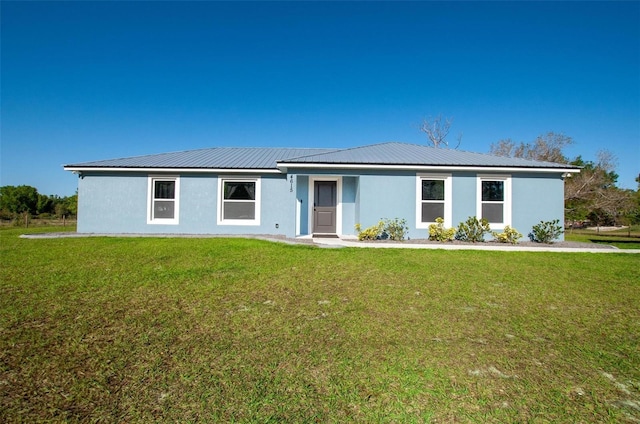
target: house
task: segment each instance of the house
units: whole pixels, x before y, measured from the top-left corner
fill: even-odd
[[[409,237],[428,238],[428,226],[441,216],[447,227],[454,227],[471,216],[488,218],[492,229],[499,230],[509,225],[526,234],[540,221],[564,220],[564,177],[580,170],[570,165],[534,161],[394,142],[343,149],[281,148],[213,148],[65,165],[64,169],[79,174],[78,233],[256,234],[276,234],[291,237],[310,235],[354,235],[356,222],[364,228],[375,224],[382,218],[405,219],[409,227]]]

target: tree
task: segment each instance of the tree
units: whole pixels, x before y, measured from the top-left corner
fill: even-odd
[[[441,147],[448,148],[449,144],[447,138],[449,134],[453,118],[443,117],[439,115],[434,118],[425,118],[420,126],[420,131],[424,132],[429,140],[430,144],[434,147],[439,148]],[[459,134],[455,148],[456,150],[461,143],[462,134]]]
[[[564,135],[552,132],[538,136],[534,142],[530,143],[519,142],[518,144],[510,139],[501,140],[496,143],[492,143],[490,147],[490,153],[498,156],[515,157],[532,160],[543,161],[558,163],[568,163],[568,158],[564,156],[563,149],[567,146],[573,144],[573,138]]]
[[[574,160],[569,160],[562,150],[574,143],[572,138],[559,133],[550,132],[543,135],[538,136],[534,142],[528,143],[521,142],[517,143],[509,139],[502,140],[490,146],[490,153],[501,156],[516,157],[534,160],[568,164],[581,167],[581,173],[573,174],[565,179],[565,221],[573,223],[580,221],[590,220],[598,226],[606,224],[616,224],[625,220],[633,213],[633,197],[631,191],[619,189],[616,185],[618,177],[615,171],[616,159],[613,154],[605,150],[598,152],[596,162],[583,160],[581,156],[577,156]]]
[[[55,206],[55,214],[60,217],[71,215],[77,215],[77,193],[72,196],[62,198]]]
[[[55,196],[49,196],[41,194],[38,194],[37,211],[38,215],[46,213],[54,213],[55,206],[58,201],[59,203],[59,197],[54,195]]]
[[[616,159],[609,151],[599,151],[598,162],[584,161],[580,155],[570,164],[582,167],[581,172],[573,175],[565,180],[565,208],[567,217],[572,221],[588,219],[598,225],[615,224],[628,208],[629,200],[626,191],[618,189],[616,185],[618,176],[615,172]]]
[[[39,199],[37,189],[33,187],[25,185],[19,186],[4,186],[0,187],[0,209],[5,210],[11,213],[16,214],[28,213],[33,214],[37,213],[38,199]]]

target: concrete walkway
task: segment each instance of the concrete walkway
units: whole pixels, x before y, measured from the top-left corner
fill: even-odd
[[[617,253],[636,254],[640,253],[640,249],[619,249],[612,246],[595,248],[583,247],[564,247],[542,244],[534,246],[515,246],[506,244],[482,243],[470,243],[460,244],[438,243],[392,242],[387,241],[377,242],[359,242],[356,237],[325,238],[305,236],[294,239],[267,235],[224,235],[202,234],[198,235],[192,234],[120,234],[90,233],[60,232],[58,233],[46,233],[24,234],[20,238],[38,239],[99,237],[151,237],[174,238],[255,238],[275,242],[291,244],[314,244],[322,248],[342,248],[346,247],[365,248],[410,249],[474,250],[501,251],[553,252],[586,253]]]
[[[612,246],[608,248],[603,247],[597,248],[569,247],[556,247],[551,245],[529,246],[520,246],[479,243],[458,244],[438,243],[429,243],[422,244],[418,243],[388,242],[361,242],[356,239],[338,238],[312,238],[313,242],[321,247],[334,248],[348,247],[367,248],[385,248],[408,249],[433,249],[456,250],[474,250],[497,251],[516,251],[539,252],[556,252],[585,253],[621,253],[636,254],[640,253],[640,249],[619,249]]]

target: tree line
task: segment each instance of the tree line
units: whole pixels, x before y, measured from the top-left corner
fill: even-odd
[[[35,187],[24,185],[18,186],[4,186],[0,187],[0,219],[8,220],[26,216],[45,218],[68,218],[77,216],[77,201],[78,197],[77,193],[71,196],[61,197],[57,195],[48,195],[40,194]]]

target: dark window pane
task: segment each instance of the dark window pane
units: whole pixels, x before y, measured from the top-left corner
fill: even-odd
[[[175,199],[175,181],[155,181],[155,185],[154,196],[157,199]]]
[[[444,218],[444,203],[422,203],[422,211],[421,222],[435,222],[436,218],[441,217],[439,218]]]
[[[422,200],[445,200],[444,193],[444,180],[422,180]]]
[[[255,182],[224,182],[224,199],[239,200],[255,200]]]
[[[504,181],[482,181],[482,201],[504,201]]]
[[[232,202],[226,201],[225,203],[224,201],[223,219],[242,219],[251,220],[255,219],[255,202]]]
[[[503,204],[493,204],[487,203],[482,205],[482,218],[486,219],[491,223],[503,223]]]
[[[173,219],[174,215],[175,203],[172,201],[154,201],[154,218]]]

